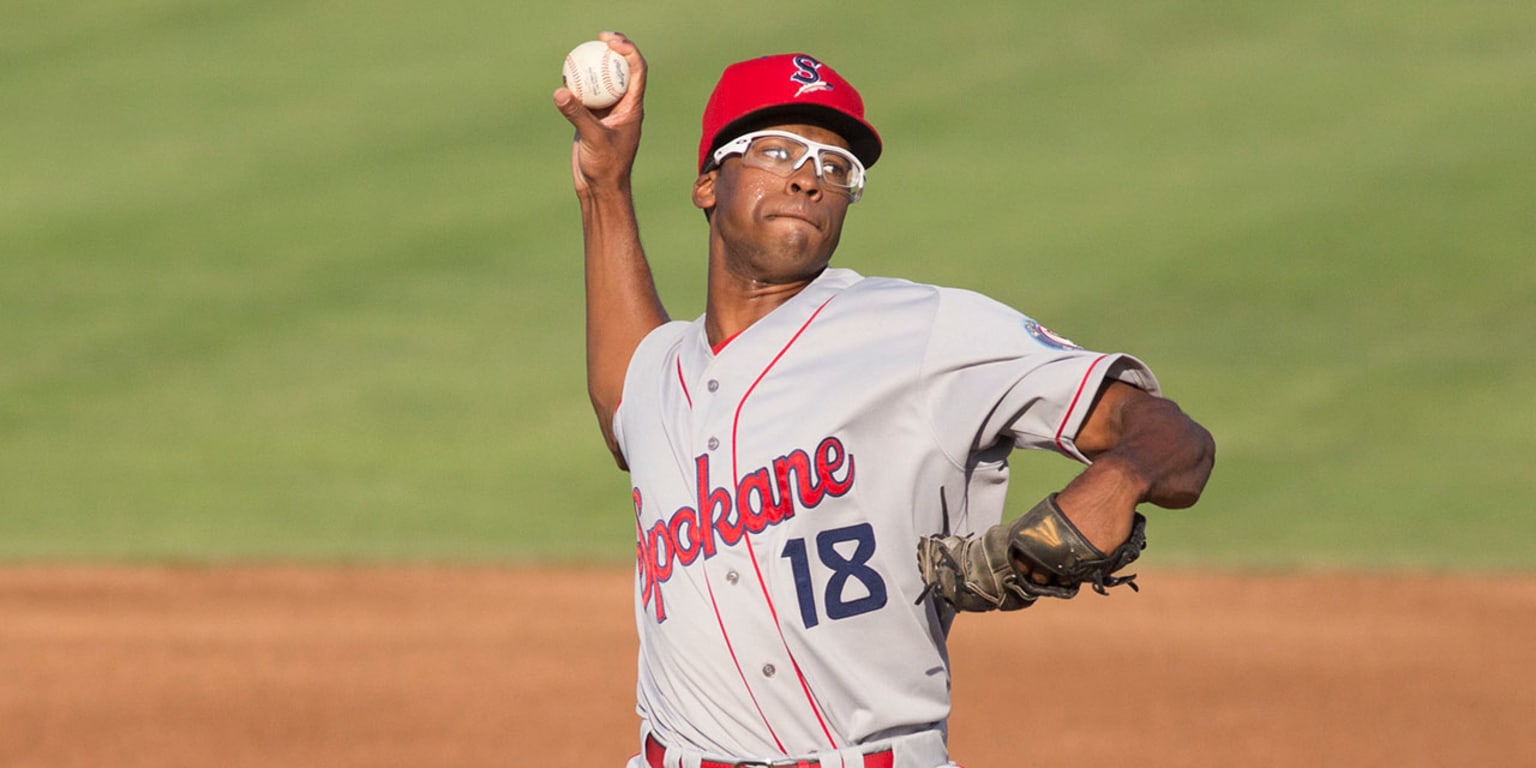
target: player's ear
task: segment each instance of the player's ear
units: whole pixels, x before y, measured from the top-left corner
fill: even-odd
[[[715,184],[719,174],[719,169],[715,168],[702,174],[697,178],[693,187],[692,199],[695,206],[702,210],[707,211],[713,209],[716,203],[715,194]]]

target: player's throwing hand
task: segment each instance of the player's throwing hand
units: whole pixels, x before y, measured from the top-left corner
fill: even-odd
[[[594,111],[587,108],[571,90],[562,85],[553,92],[553,100],[558,109],[575,128],[572,157],[573,178],[578,195],[586,195],[606,184],[627,184],[639,145],[646,83],[646,63],[637,46],[620,32],[602,32],[598,38],[626,59],[629,71],[629,85],[623,97],[611,107]]]

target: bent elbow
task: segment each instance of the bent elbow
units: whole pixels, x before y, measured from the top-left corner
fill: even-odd
[[[1151,501],[1161,507],[1169,509],[1182,509],[1194,506],[1200,499],[1211,475],[1214,465],[1216,447],[1214,439],[1207,429],[1190,420],[1188,433],[1183,443],[1183,456],[1180,469],[1169,474],[1159,486],[1158,491]]]

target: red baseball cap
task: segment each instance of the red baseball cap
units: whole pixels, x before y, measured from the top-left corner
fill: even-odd
[[[864,103],[858,91],[829,66],[803,52],[767,56],[735,63],[725,68],[704,109],[699,150],[699,172],[703,172],[716,148],[745,133],[777,123],[805,122],[822,126],[837,133],[849,143],[851,151],[867,168],[875,163],[882,150],[881,137],[864,117]]]

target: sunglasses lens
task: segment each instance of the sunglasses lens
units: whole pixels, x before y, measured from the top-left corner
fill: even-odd
[[[741,156],[745,164],[787,176],[807,162],[811,162],[819,178],[828,185],[852,194],[862,186],[863,174],[861,165],[851,153],[833,146],[816,144],[787,135],[774,134],[754,137]]]
[[[711,167],[719,165],[729,155],[740,154],[744,165],[769,171],[781,176],[790,176],[807,162],[811,162],[813,170],[823,183],[848,195],[853,203],[861,197],[864,184],[864,168],[854,155],[839,147],[816,143],[786,132],[765,131],[745,135],[715,151]]]

